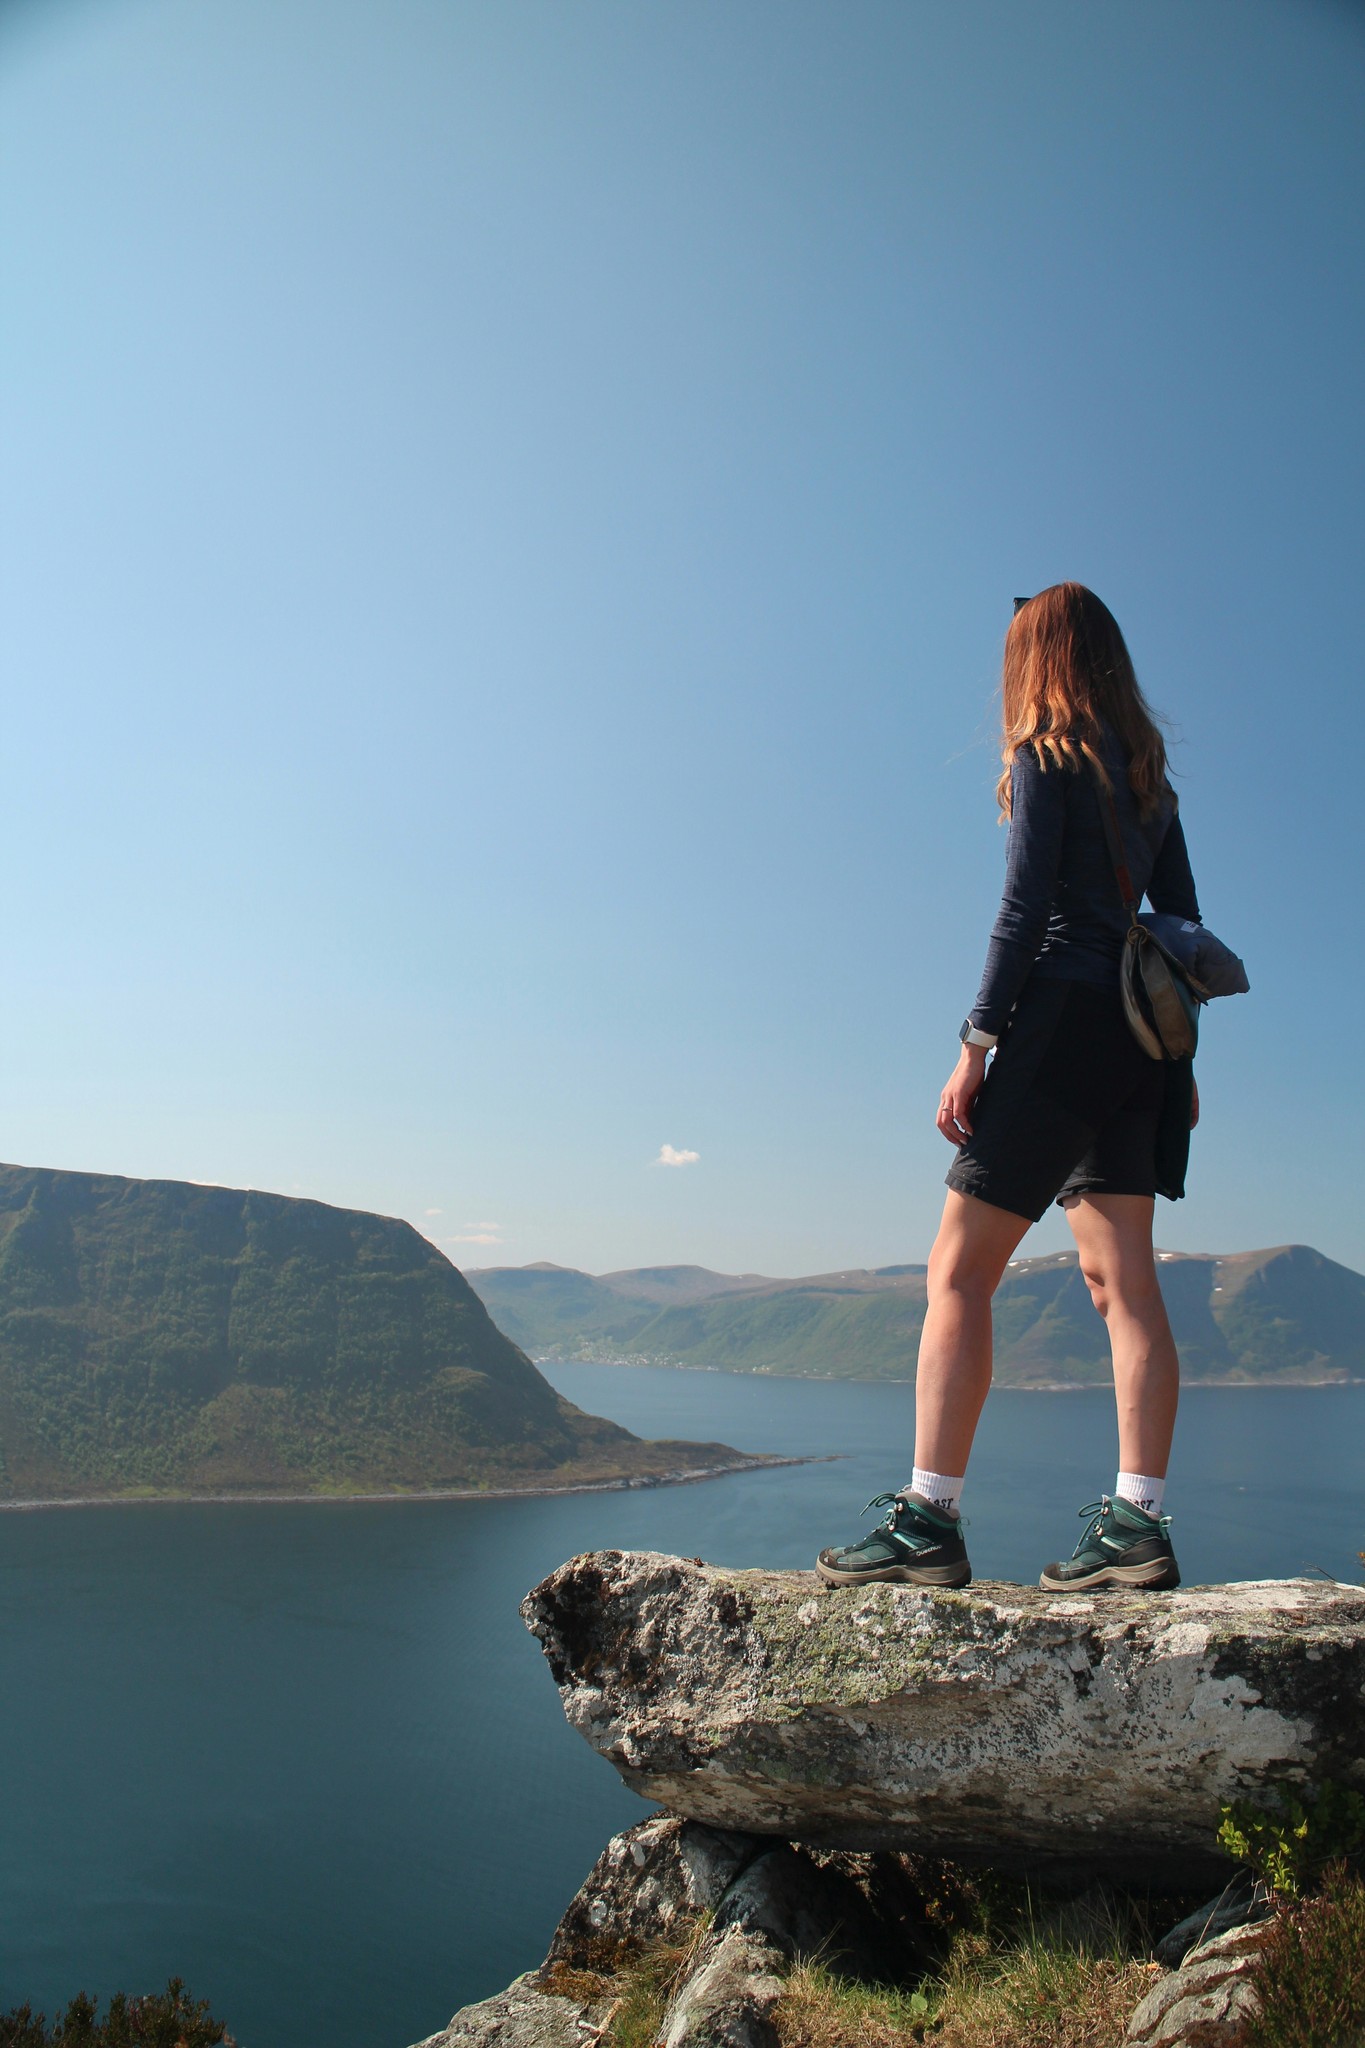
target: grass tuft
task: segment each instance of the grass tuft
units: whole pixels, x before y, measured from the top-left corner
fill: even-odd
[[[944,2048],[1113,2048],[1127,2019],[1158,1973],[1153,1964],[1114,1948],[1104,1954],[1089,1940],[1073,1948],[1052,1934],[1032,1934],[984,1953],[974,1942],[957,1945],[944,1976],[935,2040]]]
[[[586,2004],[614,1994],[614,1980],[596,1971],[577,1969],[561,1961],[543,1967],[537,1978],[538,1987],[551,1994],[577,2000]]]
[[[853,1985],[818,1963],[802,1963],[793,1971],[775,2016],[782,2048],[907,2048],[925,2040],[940,2048],[1114,2048],[1127,2018],[1158,1972],[1149,1955],[1149,1933],[1141,1912],[1096,1893],[1041,1914],[1025,1892],[1002,1886],[982,1887],[974,1899],[958,1902],[968,1908],[951,1938],[940,1969],[914,1989]]]
[[[699,1950],[710,1926],[710,1913],[698,1917],[684,1942],[653,1944],[618,1972],[612,1987],[617,1999],[603,2036],[605,2048],[653,2048],[659,2037],[667,2008],[679,1987],[697,1964]]]
[[[823,1964],[806,1961],[794,1965],[774,2015],[782,2048],[904,2048],[905,2043],[921,2039],[932,2008],[931,1999],[923,1990],[912,1992],[881,1986],[869,1986],[842,1979]]]

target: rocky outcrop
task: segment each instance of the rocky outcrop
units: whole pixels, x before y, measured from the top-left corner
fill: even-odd
[[[1135,2010],[1123,2039],[1123,2048],[1238,2048],[1248,2024],[1261,2007],[1252,1977],[1267,1933],[1263,1926],[1245,1925],[1206,1941],[1188,1955],[1182,1966],[1158,1980]]]
[[[583,1998],[558,1994],[543,1988],[534,1973],[527,1973],[497,1996],[465,2007],[455,2014],[447,2028],[417,2044],[415,2048],[593,2048],[610,2020],[610,1998]]]
[[[772,2014],[786,1966],[798,1956],[819,1955],[845,1975],[892,1983],[917,1974],[929,1961],[923,1901],[911,1861],[894,1853],[864,1854],[803,1849],[659,1814],[612,1839],[565,1911],[540,1971],[523,1976],[499,1996],[464,2008],[421,2048],[588,2048],[611,2020],[613,1980],[643,1954],[669,1944],[678,1954],[678,1977],[658,2037],[669,2048],[772,2048]]]
[[[791,1962],[817,1955],[843,1976],[857,1975],[876,1983],[915,1983],[942,1958],[918,1882],[930,1876],[941,1906],[945,1872],[896,1854],[809,1851],[658,1814],[611,1840],[565,1913],[541,1969],[519,1978],[504,1992],[463,2009],[418,2048],[590,2048],[607,2040],[636,1959],[664,1951],[675,1976],[654,2036],[660,2048],[776,2048],[775,2010]],[[1214,1922],[1231,1914],[1264,1916],[1265,1900],[1251,1882],[1236,1884],[1156,1946],[1159,1959],[1175,1950],[1182,1965],[1161,1975],[1132,2017],[1125,2048],[1234,2048],[1256,2002],[1253,1972],[1266,1926],[1242,1926],[1207,1939]],[[1115,1928],[1112,1897],[1094,1887],[1045,1914],[1050,1939],[1082,1949],[1103,1948]],[[1190,1928],[1206,1936],[1191,1948]]]
[[[909,1849],[991,1866],[1078,1875],[1087,1869],[1189,1884],[1227,1871],[1211,1847],[1220,1802],[1285,1782],[1365,1780],[1365,1592],[1312,1580],[1248,1583],[1163,1594],[1060,1596],[1007,1584],[979,1584],[960,1592],[888,1584],[827,1590],[811,1574],[724,1570],[659,1554],[609,1551],[572,1559],[525,1599],[522,1615],[543,1646],[570,1721],[640,1795],[713,1827],[858,1850]]]
[[[849,1975],[876,1982],[896,1981],[925,1962],[925,1902],[912,1861],[893,1852],[861,1853],[803,1849],[765,1837],[718,1830],[659,1814],[612,1839],[562,1916],[543,1967],[542,1979],[553,1984],[563,1971],[615,1973],[647,1949],[680,1940],[703,1914],[717,1936],[734,1926],[761,1939],[784,1959],[819,1953]]]
[[[543,1645],[569,1719],[635,1790],[667,1807],[609,1843],[563,1916],[541,1970],[461,2013],[421,2048],[595,2048],[645,1987],[658,2048],[777,2048],[776,2010],[791,1962],[816,1955],[840,1976],[915,1987],[942,1967],[946,1926],[964,1925],[990,1891],[953,1864],[1027,1873],[1056,1889],[1041,1921],[1061,1945],[1089,1951],[1111,1939],[1124,1892],[1170,1897],[1172,1928],[1155,1946],[1161,1973],[1131,2017],[1125,2048],[1237,2048],[1257,2007],[1256,1973],[1274,1903],[1249,1872],[1233,1877],[1213,1846],[1220,1802],[1235,1796],[1273,1805],[1278,1788],[1317,1781],[1365,1785],[1365,1591],[1311,1580],[1250,1583],[1166,1593],[1059,1597],[1011,1585],[982,1584],[960,1592],[889,1585],[827,1590],[812,1575],[722,1571],[697,1561],[613,1550],[571,1560],[526,1598],[522,1614]],[[1192,1915],[1194,1886],[1213,1874],[1224,1889]]]
[[[759,1838],[712,1829],[659,1814],[612,1838],[567,1908],[555,1932],[544,1968],[612,1972],[649,1947],[674,1939],[698,1914],[714,1912],[732,1883],[759,1852],[771,1845]]]
[[[777,2035],[771,2014],[782,1992],[779,1955],[763,1937],[732,1924],[724,1932],[707,1937],[694,1968],[686,1977],[668,2007],[659,2036],[660,2048],[776,2048]]]

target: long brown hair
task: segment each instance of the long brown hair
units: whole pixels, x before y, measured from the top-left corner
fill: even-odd
[[[1155,718],[1140,689],[1121,631],[1106,605],[1089,589],[1072,581],[1049,587],[1018,608],[1006,637],[1002,679],[1003,773],[996,791],[1003,815],[1009,816],[1011,771],[1015,755],[1031,746],[1043,771],[1055,767],[1076,772],[1089,760],[1108,782],[1098,751],[1102,721],[1110,724],[1130,754],[1128,780],[1144,816],[1150,813],[1167,784],[1166,748]]]

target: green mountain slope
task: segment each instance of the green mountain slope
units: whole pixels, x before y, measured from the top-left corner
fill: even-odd
[[[523,1353],[496,1328],[461,1273],[407,1223],[255,1192],[0,1165],[0,1500],[134,1493],[325,1493],[584,1484],[746,1462],[723,1446],[645,1442],[561,1399]]]
[[[706,1274],[698,1267],[595,1276],[543,1266],[473,1271],[469,1279],[497,1322],[540,1357],[648,1359],[701,1367],[831,1378],[911,1378],[925,1305],[925,1268],[905,1266],[783,1280]],[[1161,1254],[1158,1270],[1188,1381],[1292,1382],[1365,1377],[1365,1278],[1304,1246],[1216,1257]],[[1109,1375],[1107,1342],[1072,1253],[1014,1261],[1005,1276],[995,1302],[996,1378],[1013,1385],[1103,1384]],[[685,1284],[669,1285],[669,1273],[686,1274]]]

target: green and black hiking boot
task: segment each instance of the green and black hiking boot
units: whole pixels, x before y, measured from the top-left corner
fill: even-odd
[[[1078,1511],[1088,1523],[1071,1561],[1049,1563],[1040,1576],[1039,1585],[1046,1590],[1082,1591],[1109,1586],[1159,1590],[1179,1587],[1180,1575],[1168,1533],[1170,1517],[1150,1515],[1127,1500],[1105,1496]]]
[[[876,1581],[892,1581],[944,1587],[961,1587],[969,1584],[972,1574],[963,1538],[960,1517],[951,1516],[912,1491],[876,1495],[863,1512],[884,1506],[888,1511],[881,1525],[860,1541],[846,1547],[825,1549],[820,1553],[816,1568],[821,1578],[832,1585],[845,1585]]]

